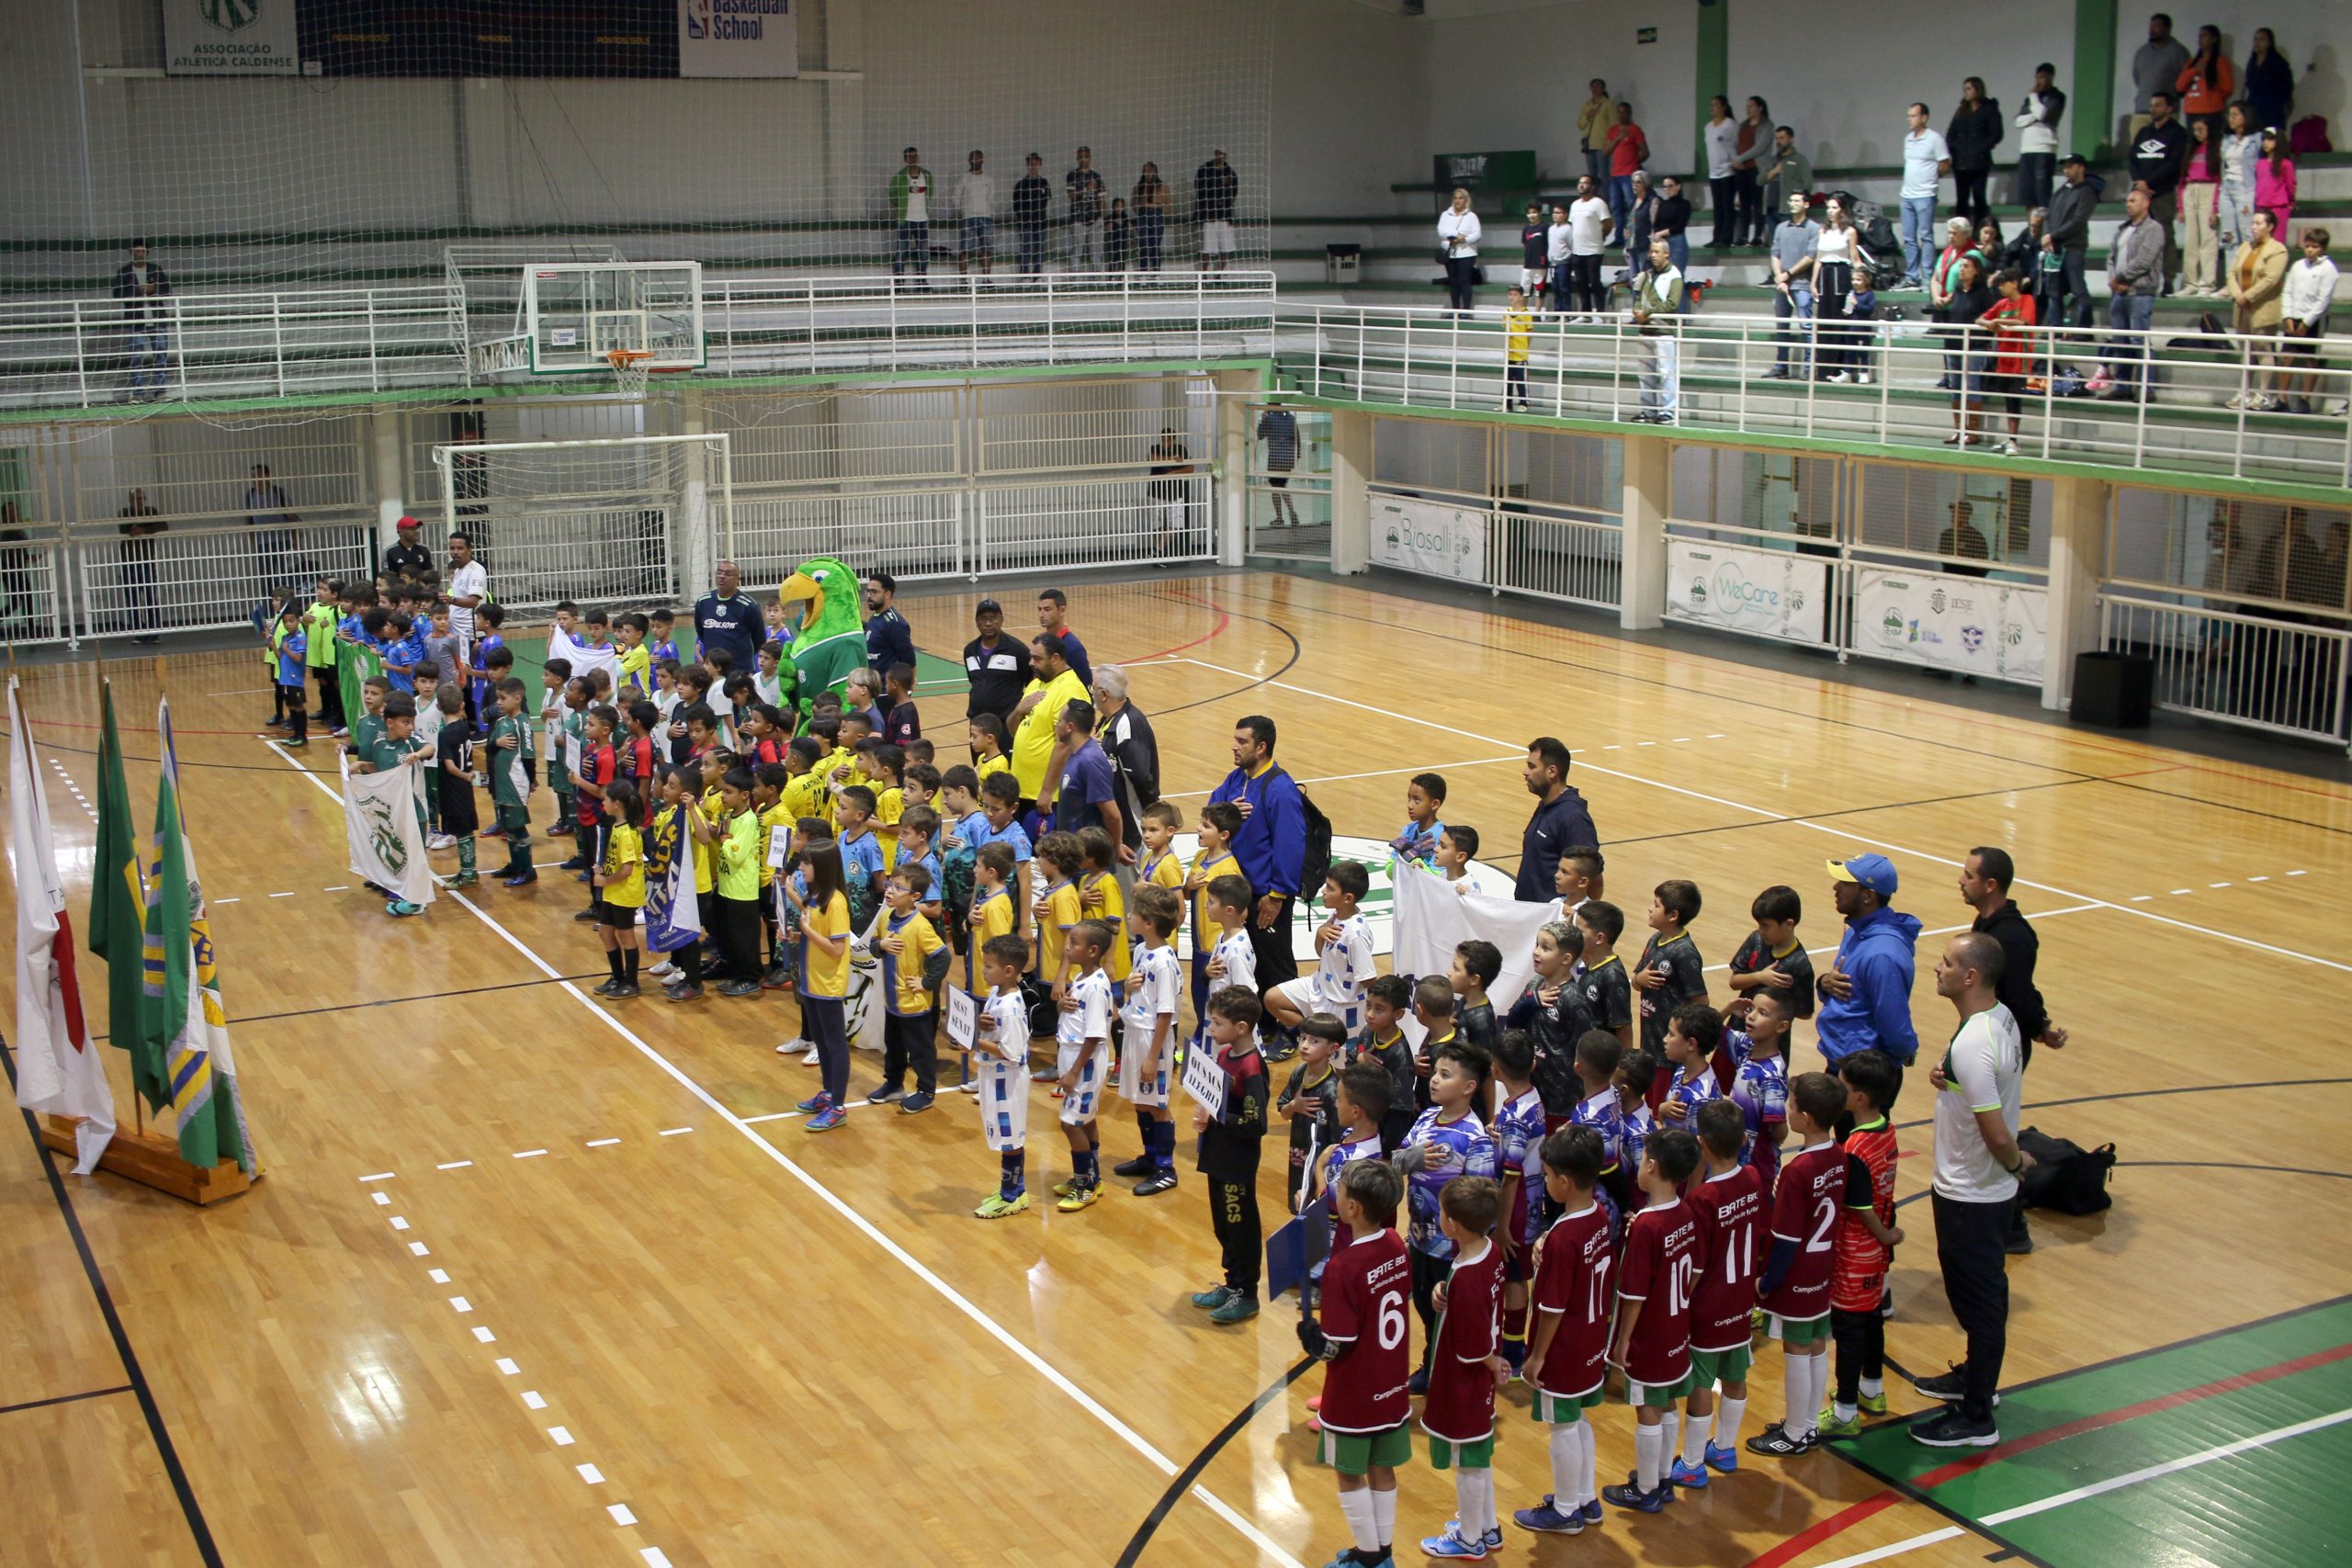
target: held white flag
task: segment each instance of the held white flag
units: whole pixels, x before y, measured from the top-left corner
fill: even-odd
[[[116,1128],[111,1090],[86,1023],[74,964],[74,942],[54,860],[51,821],[16,681],[9,679],[11,814],[10,844],[17,892],[16,1033],[18,1105],[28,1111],[82,1119],[76,1128],[76,1175],[87,1175],[96,1168]],[[117,1030],[135,1030],[136,1019],[114,1021]]]
[[[1402,870],[1394,878],[1395,902],[1394,972],[1402,975],[1448,974],[1456,944],[1475,937],[1493,942],[1500,952],[1503,968],[1487,993],[1498,1016],[1506,1013],[1531,984],[1533,937],[1544,923],[1561,918],[1562,905],[1556,898],[1539,905],[1484,893],[1457,894],[1445,877]]]
[[[427,858],[422,825],[418,818],[423,785],[420,769],[409,765],[381,773],[352,773],[347,755],[340,758],[350,870],[364,880],[390,889],[401,900],[427,906],[435,898],[435,885]]]

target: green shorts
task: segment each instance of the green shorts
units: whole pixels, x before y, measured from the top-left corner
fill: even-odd
[[[1693,1387],[1701,1390],[1711,1389],[1718,1382],[1745,1382],[1753,1364],[1753,1350],[1747,1345],[1728,1349],[1713,1351],[1694,1349],[1690,1352]]]
[[[1495,1436],[1490,1432],[1487,1438],[1475,1443],[1457,1443],[1431,1435],[1429,1439],[1430,1465],[1440,1471],[1456,1467],[1465,1470],[1491,1469],[1496,1443]]]
[[[1597,1407],[1604,1402],[1603,1388],[1596,1388],[1585,1393],[1571,1395],[1555,1393],[1538,1389],[1532,1393],[1532,1414],[1538,1423],[1555,1426],[1574,1424],[1581,1420],[1583,1410]]]
[[[1765,1328],[1767,1337],[1800,1347],[1826,1342],[1832,1338],[1831,1318],[1826,1314],[1816,1318],[1800,1322],[1788,1320],[1774,1314],[1768,1314]]]
[[[1626,1383],[1626,1402],[1631,1406],[1647,1406],[1670,1410],[1689,1396],[1693,1385],[1692,1375],[1687,1371],[1679,1381],[1668,1384],[1641,1383],[1628,1377]]]
[[[1411,1437],[1408,1426],[1400,1426],[1374,1433],[1343,1434],[1325,1429],[1320,1435],[1318,1456],[1321,1462],[1344,1474],[1365,1474],[1373,1467],[1392,1468],[1408,1461],[1411,1454]]]

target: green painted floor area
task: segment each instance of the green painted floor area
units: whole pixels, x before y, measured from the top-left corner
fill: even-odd
[[[1973,1450],[1933,1450],[1911,1441],[1904,1423],[1881,1427],[1839,1449],[1886,1479],[1926,1488],[1938,1505],[1985,1528],[2059,1568],[2143,1568],[2179,1562],[2245,1568],[2346,1561],[2352,1543],[2352,1506],[2333,1483],[2352,1453],[2352,1423],[2322,1429],[2002,1523],[1996,1516],[2070,1492],[2352,1407],[2352,1359],[2337,1358],[2068,1434],[1948,1479],[1937,1475]],[[1996,1457],[2040,1434],[2352,1347],[2352,1302],[2342,1302],[2005,1393],[1998,1422],[2007,1445]]]

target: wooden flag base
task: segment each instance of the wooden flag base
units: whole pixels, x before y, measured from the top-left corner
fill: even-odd
[[[177,1140],[150,1131],[118,1131],[100,1157],[98,1168],[201,1206],[245,1192],[257,1177],[249,1179],[233,1160],[224,1161],[209,1170],[189,1164],[180,1156]],[[41,1120],[40,1135],[45,1147],[77,1159],[76,1119],[50,1115]]]

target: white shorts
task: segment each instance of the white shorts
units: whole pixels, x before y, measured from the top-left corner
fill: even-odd
[[[1030,1083],[1025,1063],[1007,1062],[991,1052],[975,1056],[976,1091],[987,1147],[998,1154],[1019,1151],[1024,1147],[1030,1097]]]
[[[1088,1054],[1080,1068],[1074,1085],[1067,1090],[1059,1107],[1059,1120],[1064,1126],[1081,1124],[1096,1119],[1107,1066],[1108,1044],[1095,1047]],[[1068,1074],[1076,1057],[1077,1047],[1065,1047],[1057,1064],[1060,1074]]]
[[[1520,270],[1520,286],[1523,293],[1532,298],[1545,283],[1549,276],[1545,269],[1522,266]]]
[[[1335,1001],[1319,991],[1319,976],[1308,976],[1283,983],[1272,989],[1272,995],[1280,996],[1290,1002],[1303,1014],[1329,1013],[1338,1018],[1351,1038],[1362,1025],[1362,1004],[1345,1005]]]
[[[1148,1081],[1138,1081],[1141,1071],[1141,1059],[1148,1050],[1138,1045],[1132,1030],[1125,1042],[1119,1064],[1118,1089],[1121,1097],[1132,1104],[1144,1107],[1164,1107],[1168,1106],[1172,1056],[1178,1034],[1172,1021],[1168,1046],[1160,1052],[1157,1068]]]
[[[1203,223],[1201,252],[1204,255],[1232,254],[1237,251],[1236,231],[1229,220],[1208,220]]]

